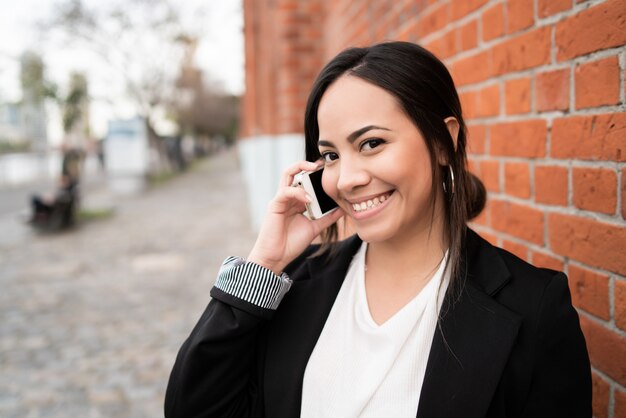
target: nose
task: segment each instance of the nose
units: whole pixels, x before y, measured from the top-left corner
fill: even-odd
[[[370,181],[371,177],[363,161],[355,161],[345,157],[340,163],[339,172],[339,176],[337,180],[337,188],[340,193],[344,194],[349,193],[360,187],[367,185]]]

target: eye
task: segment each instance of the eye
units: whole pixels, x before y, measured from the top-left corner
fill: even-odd
[[[324,151],[326,152],[321,152],[321,155],[324,160],[326,163],[331,162],[337,159],[338,159],[338,157],[337,153],[329,151]]]
[[[362,142],[360,146],[360,150],[364,151],[368,151],[373,149],[379,146],[380,145],[385,143],[386,142],[382,139],[378,138],[372,138],[366,140]]]

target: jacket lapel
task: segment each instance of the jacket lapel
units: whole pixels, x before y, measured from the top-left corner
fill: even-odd
[[[363,241],[354,236],[340,244],[338,255],[328,261],[322,256],[306,261],[302,270],[291,276],[294,280],[290,290],[282,302],[268,330],[268,339],[264,375],[265,405],[266,417],[300,417],[303,377],[306,366],[341,286],[353,256]]]
[[[417,418],[438,417],[480,417],[485,416],[521,324],[521,317],[496,302],[492,297],[508,282],[510,275],[506,266],[494,248],[471,231],[468,231],[466,253],[467,281],[454,298],[454,289],[449,289],[442,308],[440,324],[434,336],[421,393]]]

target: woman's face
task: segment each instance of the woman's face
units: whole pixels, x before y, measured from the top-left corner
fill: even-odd
[[[363,240],[371,243],[401,240],[429,231],[432,222],[431,191],[432,179],[430,158],[427,146],[420,132],[403,111],[394,96],[381,88],[354,76],[347,75],[340,78],[329,87],[321,99],[318,111],[319,137],[319,149],[326,162],[322,183],[325,190],[352,219],[356,231]]]

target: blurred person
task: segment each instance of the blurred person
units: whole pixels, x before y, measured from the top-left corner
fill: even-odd
[[[321,71],[310,93],[305,115],[306,160],[287,168],[268,210],[256,242],[247,258],[227,257],[211,292],[212,300],[180,350],[170,377],[165,400],[165,417],[466,417],[591,417],[591,381],[588,354],[576,311],[572,306],[565,274],[535,267],[504,250],[494,247],[466,226],[484,208],[486,193],[481,181],[468,171],[466,157],[466,130],[454,82],[444,65],[427,50],[411,43],[393,42],[342,51]],[[340,208],[315,221],[301,215],[310,198],[303,189],[291,186],[296,174],[323,166],[323,188]],[[346,216],[356,234],[339,242],[335,222]],[[309,245],[321,233],[322,245]]]
[[[30,223],[35,226],[50,227],[61,227],[68,226],[74,223],[74,215],[77,196],[77,184],[69,174],[61,174],[56,191],[43,194],[35,194],[31,196],[31,213]]]

